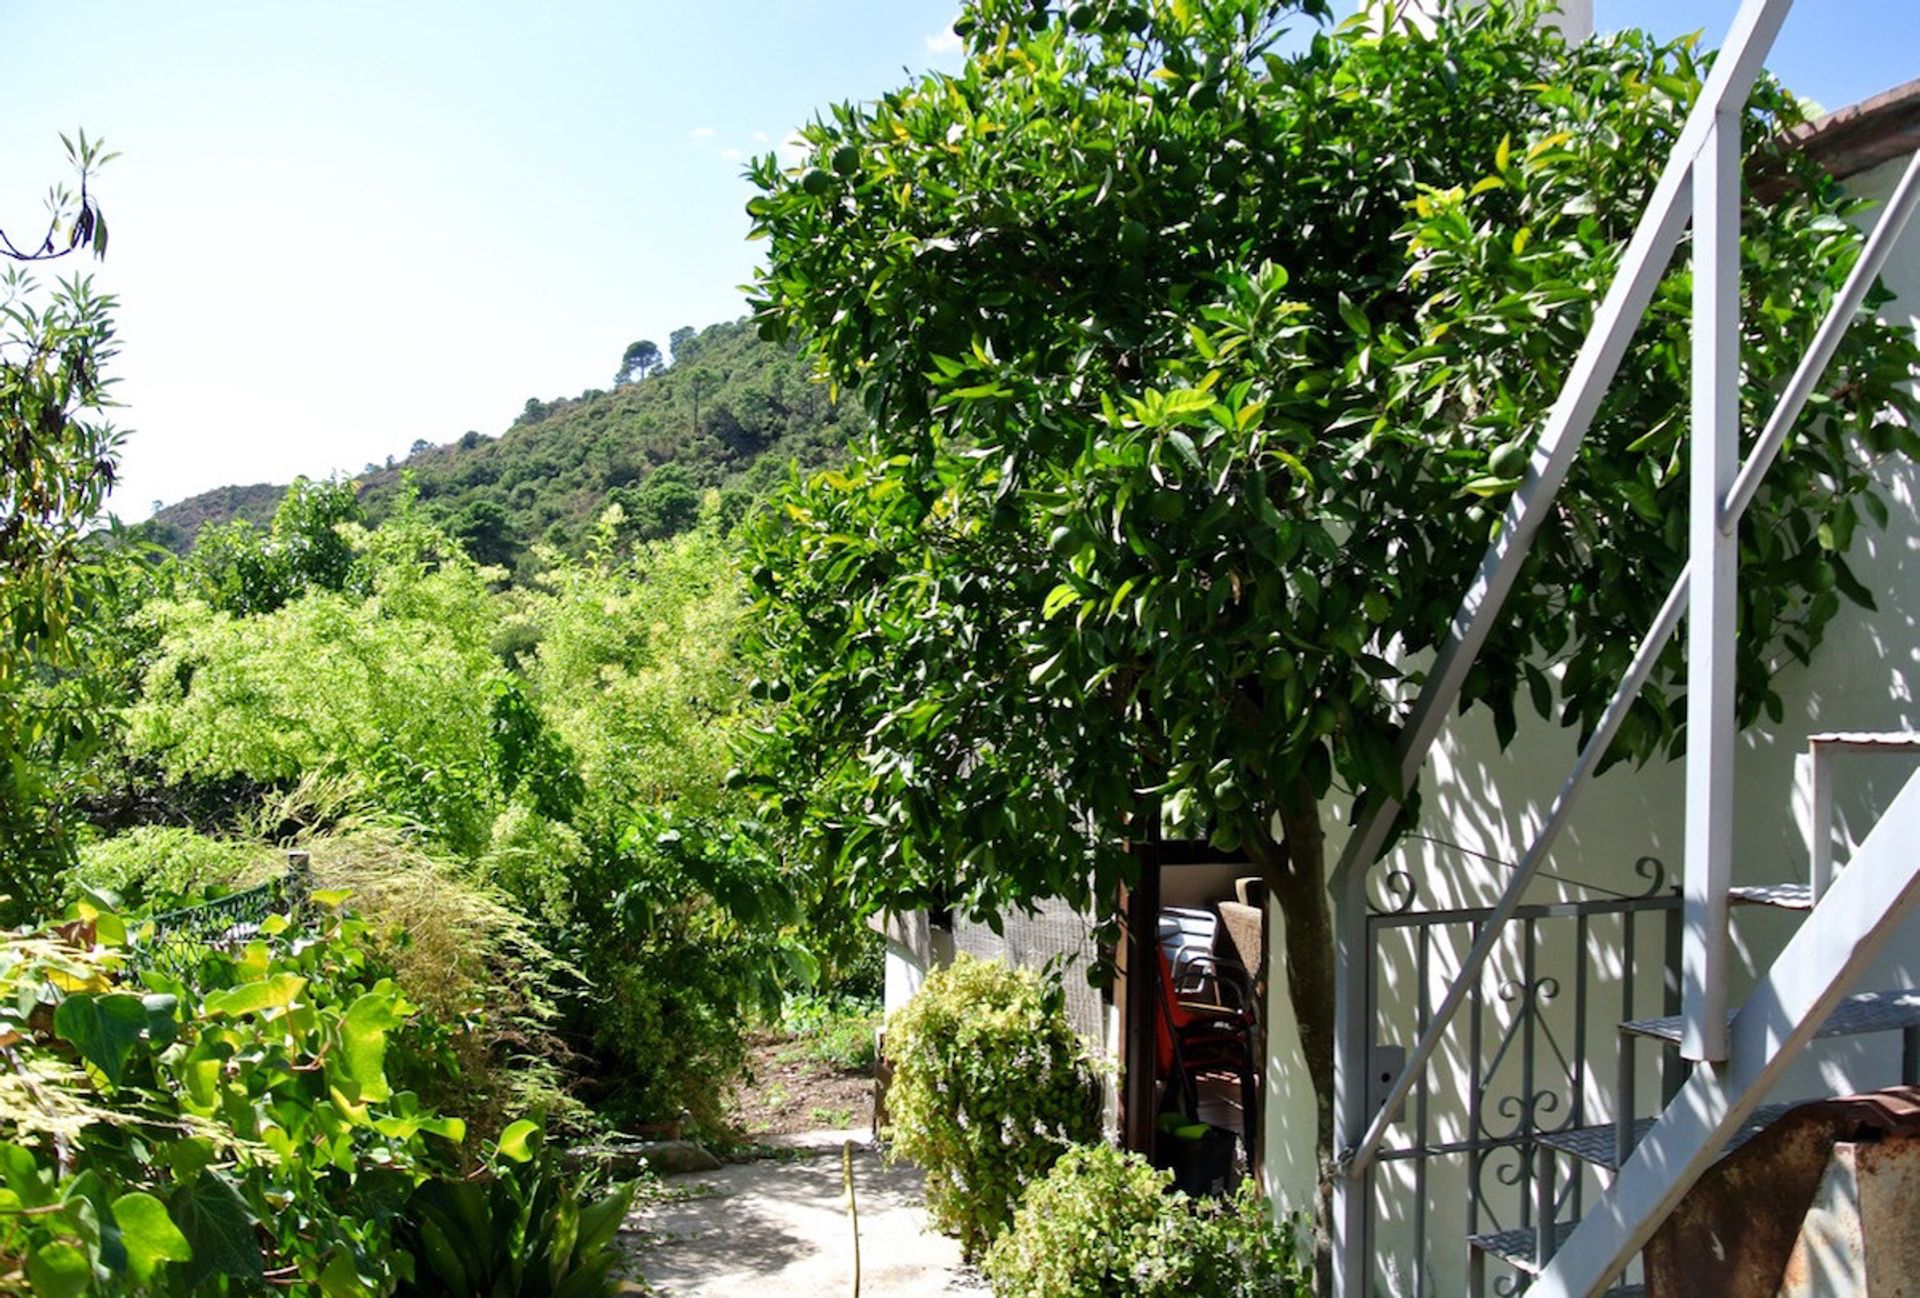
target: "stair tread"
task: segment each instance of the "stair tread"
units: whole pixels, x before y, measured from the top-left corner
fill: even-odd
[[[1529,1275],[1537,1275],[1540,1269],[1536,1260],[1537,1235],[1534,1228],[1518,1228],[1510,1230],[1477,1234],[1468,1237],[1470,1246],[1493,1255],[1515,1269]],[[1644,1298],[1646,1291],[1643,1285],[1631,1284],[1606,1291],[1605,1298]],[[1557,1222],[1554,1227],[1555,1251],[1566,1242],[1577,1225],[1577,1221]]]
[[[1570,1128],[1540,1135],[1537,1143],[1610,1170],[1618,1170],[1616,1128],[1611,1124]],[[1722,1153],[1731,1153],[1801,1101],[1764,1105],[1757,1109],[1728,1141]],[[1656,1120],[1650,1117],[1635,1120],[1632,1131],[1633,1141],[1637,1145]]]
[[[1779,883],[1760,885],[1742,885],[1729,888],[1729,899],[1733,904],[1761,905],[1790,910],[1811,910],[1813,902],[1811,885],[1804,883]]]
[[[1819,1038],[1920,1027],[1920,991],[1899,990],[1857,993],[1842,1000],[1816,1034]],[[1677,1043],[1681,1040],[1684,1020],[1680,1015],[1625,1021],[1619,1026],[1622,1033]]]
[[[1537,1274],[1538,1268],[1536,1260],[1537,1236],[1535,1228],[1527,1227],[1476,1234],[1469,1237],[1470,1246],[1497,1257],[1516,1269],[1529,1274]],[[1553,1228],[1556,1250],[1570,1235],[1578,1222],[1556,1222]]]
[[[1822,732],[1809,737],[1809,742],[1825,745],[1843,745],[1863,747],[1908,748],[1920,747],[1920,732],[1837,732]]]

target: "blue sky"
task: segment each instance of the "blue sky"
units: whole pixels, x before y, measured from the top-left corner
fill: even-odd
[[[126,518],[209,487],[347,470],[473,429],[499,433],[529,396],[548,398],[608,384],[626,342],[737,316],[760,246],[746,243],[744,157],[776,148],[797,124],[834,99],[872,97],[924,66],[954,67],[953,0],[708,0],[704,3],[333,3],[301,6],[205,1],[168,6],[100,0],[0,0],[8,111],[0,120],[0,224],[17,234],[32,226],[44,186],[61,175],[57,132],[83,125],[123,152],[100,184],[114,238],[98,280],[121,295],[120,422],[132,428],[114,508]],[[1920,0],[1801,0],[1772,62],[1799,91],[1836,107],[1920,74]],[[1598,25],[1723,33],[1737,0],[1598,0]]]

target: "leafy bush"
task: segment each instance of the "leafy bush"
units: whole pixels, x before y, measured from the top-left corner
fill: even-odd
[[[445,1066],[438,1051],[417,1059],[405,1082],[431,1105],[460,1115],[480,1135],[492,1135],[518,1112],[540,1110],[559,1126],[580,1127],[589,1121],[583,1107],[567,1093],[564,1068],[569,1056],[559,1034],[557,1003],[579,978],[545,946],[509,897],[430,849],[418,834],[351,811],[356,792],[347,784],[309,781],[284,796],[265,801],[238,829],[254,838],[210,838],[176,827],[143,827],[84,848],[68,889],[76,899],[92,888],[162,909],[264,881],[284,870],[284,855],[259,841],[277,829],[317,822],[330,827],[324,833],[303,827],[281,841],[309,853],[314,887],[349,898],[365,929],[360,939],[409,1001],[423,1008],[445,1037]]]
[[[1120,1298],[1140,1292],[1134,1279],[1138,1264],[1150,1250],[1159,1224],[1168,1211],[1170,1174],[1153,1169],[1144,1159],[1099,1144],[1070,1150],[1024,1194],[1010,1228],[999,1236],[984,1258],[982,1269],[1000,1298]]]
[[[345,895],[367,923],[370,948],[393,969],[395,984],[437,1024],[445,1025],[447,1066],[418,1070],[407,1079],[429,1102],[462,1115],[481,1135],[497,1132],[514,1113],[538,1109],[556,1125],[570,1129],[588,1126],[591,1117],[569,1093],[566,1072],[571,1057],[559,1034],[559,1001],[579,986],[579,975],[543,943],[534,923],[518,911],[506,895],[429,850],[416,835],[374,824],[348,824],[331,833],[297,837],[292,844],[309,852],[316,887]]]
[[[1308,1279],[1297,1254],[1293,1232],[1274,1222],[1268,1205],[1249,1181],[1230,1202],[1197,1202],[1171,1189],[1171,1174],[1153,1169],[1142,1156],[1099,1145],[1070,1150],[1024,1195],[1010,1228],[995,1241],[982,1263],[997,1298],[1272,1298],[1309,1292]]]
[[[261,844],[209,838],[185,828],[152,825],[138,826],[121,835],[84,845],[79,851],[77,866],[64,877],[69,900],[80,896],[85,889],[109,892],[130,903],[157,902],[198,897],[212,888],[233,886],[238,880],[258,872],[273,854]]]
[[[399,1285],[400,1298],[465,1298],[469,1295],[515,1295],[521,1298],[586,1298],[611,1291],[610,1272],[620,1256],[613,1240],[633,1200],[634,1186],[624,1184],[589,1202],[587,1180],[564,1173],[551,1157],[528,1146],[534,1124],[523,1121],[504,1133],[491,1180],[430,1180],[418,1186],[409,1200],[401,1239],[415,1258],[414,1276]]]
[[[363,920],[332,912],[296,939],[286,916],[273,916],[243,949],[199,952],[188,977],[129,969],[129,921],[83,902],[69,923],[0,941],[0,1031],[14,1067],[0,1071],[0,1257],[16,1269],[0,1286],[49,1294],[235,1294],[274,1285],[329,1295],[384,1295],[421,1269],[402,1242],[425,1231],[416,1215],[424,1184],[490,1179],[499,1163],[528,1159],[533,1123],[515,1124],[485,1159],[468,1152],[466,1126],[394,1083],[430,1055],[446,1057],[448,1030],[407,1001],[370,948]],[[513,1175],[531,1187],[550,1176],[537,1167]],[[585,1281],[570,1293],[607,1293]],[[495,1294],[548,1292],[500,1286]]]
[[[655,825],[624,835],[619,850],[595,852],[573,881],[574,909],[558,941],[577,960],[588,983],[585,992],[567,999],[564,1012],[571,1031],[609,1065],[604,1082],[589,1098],[613,1118],[651,1123],[686,1116],[702,1131],[724,1131],[726,1086],[745,1066],[744,1026],[778,1013],[786,948],[781,929],[792,920],[790,896],[784,899],[746,864],[736,872],[723,845],[703,839],[689,825],[655,834]],[[708,887],[728,897],[730,905],[718,905],[689,876],[689,868],[705,875]]]
[[[961,955],[954,964],[929,976],[920,993],[888,1019],[886,1049],[895,1069],[888,1095],[892,1152],[924,1168],[929,1212],[938,1227],[958,1236],[968,1257],[978,1257],[1011,1218],[1022,1191],[1068,1149],[1097,1135],[1097,1090],[1087,1051],[1068,1021],[1057,984],[1049,985],[1034,973]]]
[[[795,1049],[808,1057],[845,1073],[870,1073],[876,1062],[876,1032],[881,1022],[881,1006],[874,1000],[802,993],[789,997],[783,1009],[781,1026],[795,1037]]]

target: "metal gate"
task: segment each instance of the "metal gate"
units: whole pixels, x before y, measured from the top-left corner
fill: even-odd
[[[1515,1292],[1517,1276],[1495,1275],[1490,1289],[1464,1244],[1468,1236],[1532,1228],[1538,1219],[1577,1214],[1588,1187],[1577,1177],[1558,1189],[1536,1182],[1535,1137],[1612,1118],[1611,1106],[1595,1103],[1616,1089],[1614,1023],[1678,1009],[1681,899],[1660,862],[1647,856],[1635,868],[1646,887],[1640,894],[1525,905],[1516,910],[1443,1045],[1420,1072],[1368,1178],[1369,1253],[1377,1270],[1365,1290],[1418,1296]],[[1493,913],[1493,908],[1426,908],[1410,875],[1395,873],[1387,879],[1390,904],[1367,915],[1367,1019],[1372,1035],[1370,1113],[1405,1063],[1405,1044],[1428,1029],[1436,1003]],[[1661,1089],[1668,1094],[1680,1083],[1679,1061],[1661,1060]]]

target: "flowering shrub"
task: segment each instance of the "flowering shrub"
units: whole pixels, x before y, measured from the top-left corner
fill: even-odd
[[[1033,973],[961,955],[953,965],[930,975],[918,995],[889,1018],[885,1047],[895,1070],[887,1102],[892,1153],[916,1163],[925,1171],[928,1208],[937,1227],[958,1236],[968,1257],[978,1257],[1011,1219],[1022,1191],[1070,1147],[1094,1139],[1098,1129],[1096,1080],[1085,1048],[1067,1020],[1057,986],[1049,986]]]
[[[1141,1156],[1104,1146],[1091,1146],[1067,1152],[1024,1196],[1010,1226],[989,1249],[982,1265],[997,1298],[1279,1298],[1311,1292],[1307,1275],[1298,1257],[1295,1231],[1274,1222],[1269,1206],[1250,1181],[1228,1202],[1198,1201],[1170,1190],[1171,1174],[1153,1169]]]

